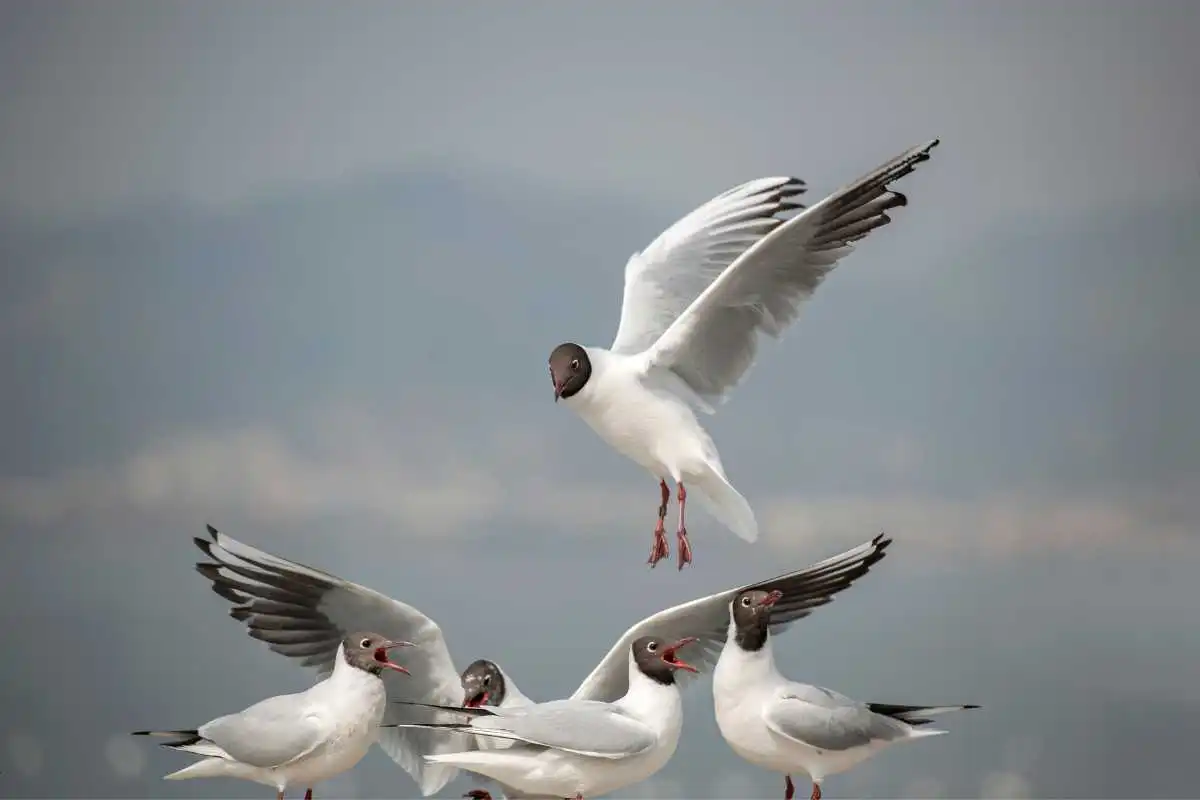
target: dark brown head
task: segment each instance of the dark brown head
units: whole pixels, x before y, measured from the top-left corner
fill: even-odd
[[[653,680],[664,685],[672,685],[675,681],[675,671],[681,669],[696,673],[697,669],[677,657],[677,651],[688,644],[698,641],[695,637],[687,637],[671,643],[665,642],[655,637],[645,636],[634,641],[632,645],[632,656],[640,671]]]
[[[499,667],[492,661],[480,659],[468,666],[460,675],[460,681],[464,691],[463,707],[474,708],[485,705],[498,706],[502,704],[506,693],[505,679]]]
[[[731,614],[735,629],[735,641],[744,650],[752,652],[760,650],[766,643],[768,636],[768,629],[772,607],[783,595],[779,590],[768,591],[751,589],[739,593],[734,599],[731,605]]]
[[[377,676],[381,675],[386,668],[406,674],[410,674],[407,669],[389,660],[388,650],[398,647],[413,646],[411,642],[390,640],[377,634],[369,632],[356,632],[348,635],[341,641],[345,661],[351,666]]]
[[[582,346],[572,343],[564,343],[556,347],[552,352],[549,359],[549,369],[554,387],[555,401],[570,398],[582,390],[591,376],[592,366],[587,353]]]

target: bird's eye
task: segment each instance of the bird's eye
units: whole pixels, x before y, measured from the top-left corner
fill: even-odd
[[[650,642],[647,646],[647,651],[653,653],[659,648],[657,642]]]
[[[483,682],[484,685],[490,685],[491,679],[491,677],[492,676],[488,675],[484,677]]]
[[[371,639],[365,638],[360,641],[360,647],[364,649],[370,648],[371,644]]]
[[[574,371],[578,371],[580,367],[580,363],[578,359],[573,359],[570,364],[570,368]]]
[[[744,596],[741,601],[741,605],[744,607],[749,607],[751,602],[749,596]]]

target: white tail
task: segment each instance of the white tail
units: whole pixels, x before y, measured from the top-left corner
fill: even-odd
[[[710,470],[706,475],[685,476],[684,485],[689,490],[695,486],[706,509],[723,524],[745,541],[753,543],[758,539],[758,526],[752,509],[745,499],[727,480],[718,470]]]

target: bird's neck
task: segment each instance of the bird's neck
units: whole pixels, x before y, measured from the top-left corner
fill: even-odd
[[[764,636],[761,643],[754,640],[753,644],[760,645],[753,649],[749,649],[739,642],[736,625],[731,620],[724,648],[720,658],[719,667],[728,674],[736,674],[739,680],[765,679],[778,674],[773,655],[773,644],[769,633]]]
[[[328,680],[332,685],[352,686],[369,684],[382,679],[380,677],[352,666],[346,660],[343,647],[339,645],[337,656],[334,661],[334,668]]]
[[[665,684],[655,680],[641,672],[634,661],[630,657],[628,681],[629,687],[625,695],[615,703],[657,729],[661,726],[663,721],[675,716],[681,708],[681,699],[677,683]]]

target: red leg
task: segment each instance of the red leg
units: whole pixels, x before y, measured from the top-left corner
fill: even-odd
[[[665,534],[665,519],[670,496],[669,489],[665,481],[660,479],[661,500],[650,556],[647,563],[653,568],[661,560],[669,556],[669,546]]]
[[[278,792],[277,793],[277,800],[284,800],[284,792],[280,791]]]
[[[473,800],[492,800],[491,794],[487,791],[482,789],[475,789],[466,793],[461,797],[466,798],[470,798]]]
[[[307,788],[304,796],[304,800],[312,800],[313,796],[313,791],[311,787]]]
[[[785,800],[793,800],[795,792],[795,787],[789,775],[785,775],[785,783],[786,787],[785,794]]]
[[[811,796],[809,800],[821,800],[822,795],[820,785],[814,782]]]
[[[677,531],[678,565],[678,569],[682,570],[684,566],[692,562],[692,548],[689,541],[685,523],[686,491],[684,485],[681,481],[678,485],[679,519]]]

